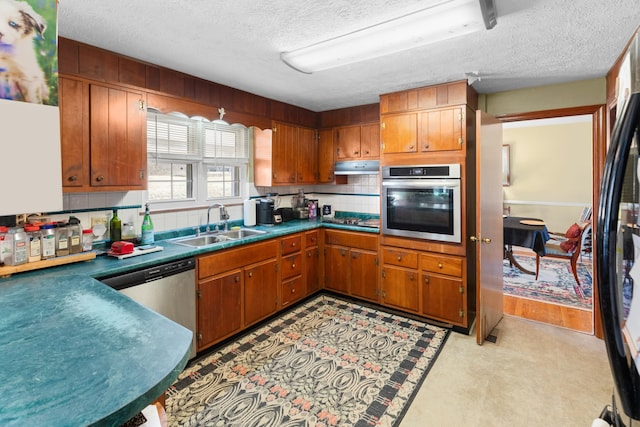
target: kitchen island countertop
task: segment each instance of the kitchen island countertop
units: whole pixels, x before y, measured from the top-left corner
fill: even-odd
[[[0,300],[3,304],[0,320],[0,393],[4,398],[0,408],[0,426],[68,425],[73,426],[98,425],[117,426],[128,420],[161,395],[172,383],[187,363],[191,338],[191,331],[141,306],[114,290],[87,276],[73,275],[53,278],[17,278],[0,284]]]

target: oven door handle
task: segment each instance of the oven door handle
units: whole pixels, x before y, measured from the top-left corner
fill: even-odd
[[[461,179],[424,179],[394,179],[382,180],[382,187],[405,188],[422,188],[459,187],[461,186]]]

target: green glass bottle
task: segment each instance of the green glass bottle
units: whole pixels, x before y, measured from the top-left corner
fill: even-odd
[[[110,235],[110,239],[112,243],[121,240],[121,221],[117,214],[117,209],[113,209],[113,216],[110,221],[109,225]]]
[[[154,229],[150,214],[149,208],[149,204],[147,202],[145,205],[145,213],[142,224],[141,229],[141,245],[154,245]]]

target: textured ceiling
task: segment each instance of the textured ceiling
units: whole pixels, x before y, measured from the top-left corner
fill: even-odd
[[[318,111],[378,102],[379,94],[466,78],[465,72],[478,72],[481,80],[473,85],[479,93],[488,93],[605,76],[640,23],[640,5],[637,0],[495,0],[498,18],[494,29],[360,63],[308,75],[294,71],[279,59],[280,52],[291,50],[346,33],[426,7],[436,0],[272,0],[268,1],[246,0],[211,1],[207,0],[59,0],[59,35],[259,95]]]

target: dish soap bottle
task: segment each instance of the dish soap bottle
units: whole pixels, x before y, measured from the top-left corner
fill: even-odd
[[[141,245],[154,245],[154,230],[152,221],[150,216],[149,205],[147,202],[145,205],[145,216],[144,214],[141,230]]]
[[[117,209],[113,209],[113,216],[110,221],[110,239],[112,243],[121,240],[121,221],[117,214]]]

